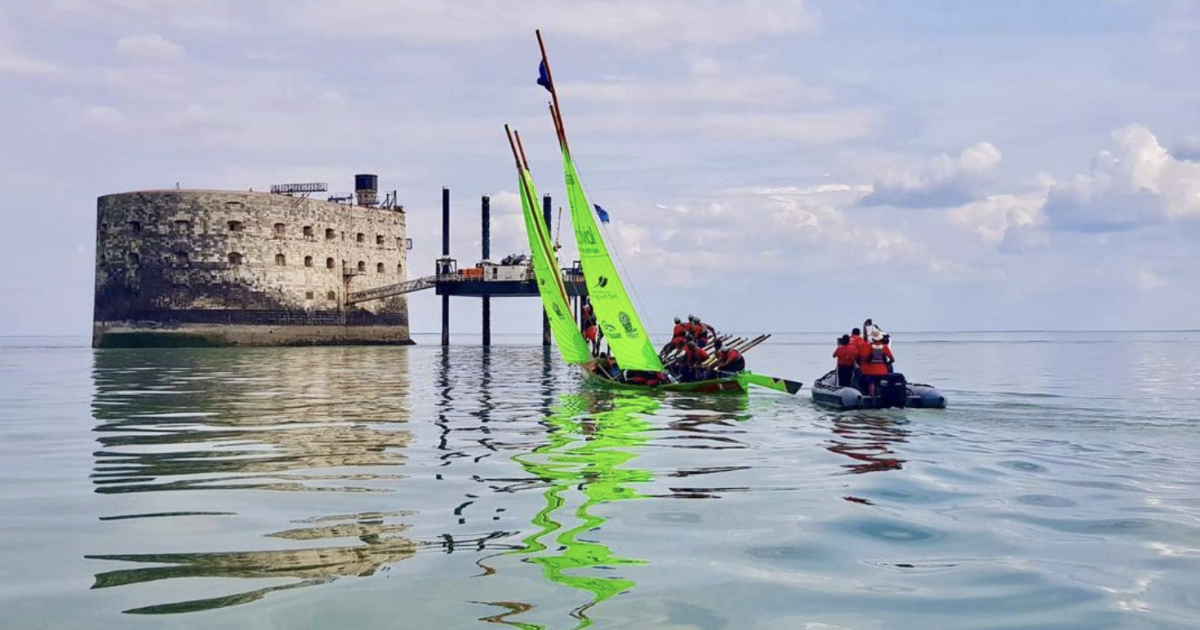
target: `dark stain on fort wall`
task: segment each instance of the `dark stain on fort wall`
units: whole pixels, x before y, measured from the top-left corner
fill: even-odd
[[[108,195],[98,199],[96,280],[93,345],[240,345],[409,344],[406,298],[399,297],[344,307],[346,293],[401,282],[407,278],[405,214],[400,210],[362,207],[266,193],[194,190],[159,190]]]

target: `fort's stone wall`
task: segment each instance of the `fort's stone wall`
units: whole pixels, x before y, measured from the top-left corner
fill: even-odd
[[[360,207],[266,193],[195,190],[158,190],[108,195],[98,199],[96,279],[93,345],[243,344],[248,345],[388,343],[409,343],[406,299],[402,296],[345,307],[346,293],[401,282],[407,278],[406,224],[402,210]]]

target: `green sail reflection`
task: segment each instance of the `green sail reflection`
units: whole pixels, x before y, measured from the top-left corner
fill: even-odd
[[[652,480],[651,472],[624,467],[637,456],[636,449],[648,442],[650,424],[643,419],[656,411],[660,405],[652,397],[619,394],[610,398],[570,395],[562,397],[561,404],[545,419],[551,429],[548,443],[514,459],[528,472],[549,484],[543,495],[547,504],[531,521],[539,530],[524,539],[524,549],[515,553],[527,556],[524,561],[542,566],[544,577],[551,582],[591,593],[591,601],[571,612],[578,620],[577,629],[592,625],[586,613],[592,607],[635,586],[635,582],[624,577],[596,575],[592,569],[645,564],[644,560],[621,557],[601,542],[580,539],[581,535],[598,530],[608,519],[592,513],[592,509],[605,503],[645,497],[632,487]],[[538,625],[491,617],[496,622],[526,629],[543,628]],[[567,511],[572,491],[578,487],[584,499],[573,511]],[[578,525],[567,528],[564,521],[573,516]],[[551,539],[557,551],[548,551]]]

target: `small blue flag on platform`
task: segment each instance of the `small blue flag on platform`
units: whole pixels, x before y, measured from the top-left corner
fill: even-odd
[[[537,84],[541,85],[548,91],[552,93],[554,92],[552,84],[546,67],[545,60],[539,63],[539,77],[537,80]]]
[[[609,213],[600,206],[598,204],[594,204],[594,207],[599,218],[602,223],[608,224],[610,220]]]

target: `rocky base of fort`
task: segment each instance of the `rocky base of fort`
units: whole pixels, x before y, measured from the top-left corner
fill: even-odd
[[[340,345],[412,345],[407,326],[372,325],[296,325],[158,324],[151,322],[97,322],[93,329],[93,347],[101,348],[132,347],[215,347],[238,346],[317,346]]]

